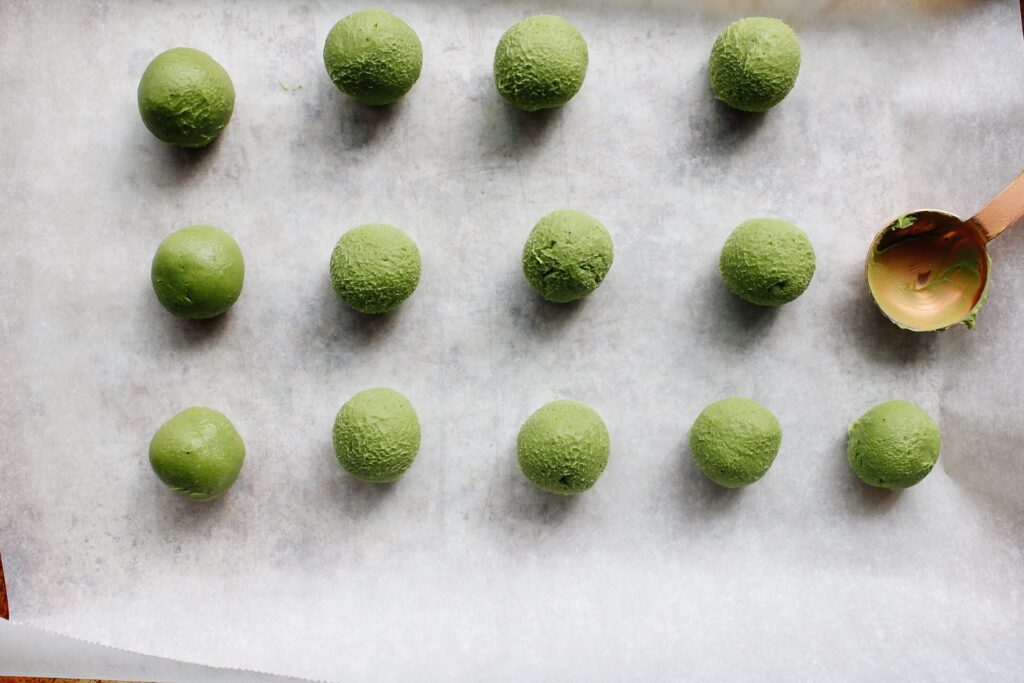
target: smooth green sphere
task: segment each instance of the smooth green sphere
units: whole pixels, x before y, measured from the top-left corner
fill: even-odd
[[[358,393],[342,406],[336,417],[333,429],[333,442],[336,458],[344,469],[357,478],[374,483],[387,483],[398,479],[412,464],[419,450],[421,433],[417,415],[412,405],[400,392],[387,388],[373,388]]]
[[[570,400],[560,400],[546,404],[531,415],[520,429],[517,441],[518,464],[525,476],[542,490],[552,493],[570,495],[582,493],[594,485],[607,465],[610,449],[609,435],[603,420],[593,409],[582,403]]]
[[[355,310],[369,314],[384,313],[394,309],[408,298],[417,287],[421,272],[420,253],[414,241],[400,229],[386,224],[367,224],[351,229],[342,236],[334,248],[330,263],[332,286],[339,297]]]
[[[176,493],[198,501],[212,500],[226,492],[237,479],[245,458],[245,449],[242,439],[228,418],[218,411],[203,407],[190,407],[171,418],[156,431],[149,446],[149,457],[152,468],[159,478]]]
[[[801,60],[800,42],[790,27],[778,18],[750,17],[733,22],[717,37],[711,52],[709,64],[709,77],[712,89],[717,98],[733,108],[749,112],[762,112],[781,102],[792,89],[798,76]]]
[[[703,473],[716,483],[726,488],[737,488],[751,484],[761,479],[774,462],[781,444],[781,428],[773,413],[754,401],[746,398],[727,398],[708,405],[695,420],[689,435],[689,446],[694,459]]]
[[[212,226],[198,225],[176,230],[161,243],[153,259],[151,270],[151,280],[158,299],[165,308],[176,316],[194,319],[204,319],[222,314],[234,304],[242,291],[244,276],[244,260],[237,242],[225,231]]]
[[[528,283],[548,301],[563,303],[577,300],[597,289],[611,268],[614,256],[612,239],[606,228],[596,219],[586,214],[571,210],[558,210],[542,218],[532,230],[525,244],[522,256],[523,271]]]
[[[796,299],[807,289],[815,272],[816,262],[813,246],[805,232],[789,222],[771,218],[759,218],[746,221],[737,226],[727,239],[721,251],[719,263],[720,274],[731,291],[750,303],[765,306],[778,306]]]
[[[941,441],[939,427],[926,411],[912,403],[898,400],[881,403],[868,411],[852,424],[849,431],[848,456],[850,466],[863,482],[872,486],[890,489],[902,489],[918,484],[933,468],[939,455]]]
[[[204,147],[213,141],[227,125],[233,112],[235,93],[231,79],[225,69],[208,54],[196,49],[180,47],[165,51],[151,61],[140,80],[137,93],[139,110],[144,124],[161,141],[188,148]]]
[[[579,91],[586,75],[589,57],[586,41],[577,28],[561,17],[548,15],[537,15],[526,18],[509,28],[500,39],[495,52],[493,68],[495,83],[501,96],[520,109],[532,111],[564,105]]]
[[[396,101],[410,90],[419,78],[422,65],[422,47],[416,32],[399,18],[382,9],[365,9],[349,15],[337,22],[326,37],[323,53],[324,63],[329,76],[339,90],[367,104],[384,105]]]

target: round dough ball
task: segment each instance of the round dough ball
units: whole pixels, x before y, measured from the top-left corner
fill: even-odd
[[[523,110],[532,111],[564,105],[578,92],[583,83],[588,65],[588,50],[586,41],[577,28],[561,17],[548,15],[535,15],[527,18],[510,27],[500,39],[495,52],[493,71],[497,89],[506,100]]]
[[[768,218],[759,218],[746,221],[737,226],[725,242],[720,255],[719,268],[723,279],[731,291],[750,303],[765,306],[778,306],[794,300],[807,289],[815,271],[815,254],[809,238],[800,228],[783,220]]]
[[[410,90],[419,78],[422,65],[422,46],[416,33],[403,21],[389,12],[379,9],[365,9],[349,15],[337,22],[326,37],[323,56],[327,72],[339,90],[367,104],[374,105],[386,105],[397,100]]]
[[[690,431],[689,446],[696,463],[709,478],[723,487],[736,488],[751,484],[763,477],[775,460],[781,443],[781,428],[773,413],[754,401],[746,398],[727,398],[708,405],[696,419]]]
[[[175,492],[194,500],[203,501],[211,500],[225,493],[236,480],[244,462],[245,450],[241,437],[226,416],[218,411],[203,407],[190,407],[171,418],[156,431],[150,443],[149,454],[151,466],[159,478]]]
[[[801,60],[800,45],[796,35],[789,26],[779,19],[760,17],[750,17],[733,22],[720,33],[712,49],[709,64],[709,79],[716,97],[731,107],[748,112],[762,112],[781,102],[792,89],[798,76]]]
[[[596,289],[606,276],[613,262],[613,245],[611,237],[606,228],[594,218],[578,211],[558,210],[542,218],[532,230],[525,244],[522,259],[524,274],[530,285],[549,301],[562,303],[578,300]]]
[[[413,293],[419,282],[421,271],[420,253],[414,241],[400,229],[386,224],[367,224],[351,229],[342,236],[334,248],[330,263],[332,285],[336,293],[352,308],[362,313],[375,314],[387,312],[397,307]]]
[[[931,471],[937,460],[940,448],[940,432],[936,423],[924,410],[912,403],[896,400],[877,405],[854,422],[849,431],[848,456],[850,466],[862,481],[868,485],[890,489],[903,489],[917,484]]]
[[[517,442],[518,463],[521,470],[536,486],[547,492],[570,495],[582,493],[594,485],[607,465],[610,448],[609,434],[600,416],[585,404],[570,400],[560,400],[546,404],[531,415],[520,429]]]
[[[357,478],[374,483],[384,483],[397,480],[412,464],[420,448],[420,426],[417,415],[412,405],[400,392],[387,388],[373,388],[358,393],[342,406],[336,417],[333,428],[333,446],[338,461],[345,470]]]
[[[140,114],[147,128],[161,141],[188,148],[204,147],[214,140],[227,125],[232,115],[235,93],[232,82],[227,72],[207,53],[191,48],[180,47],[165,51],[152,60],[144,72],[138,87],[138,103]]]
[[[233,305],[241,293],[244,277],[244,261],[238,243],[227,233],[217,227],[198,225],[180,229],[168,236],[160,245],[153,259],[151,270],[151,280],[158,299],[165,308],[176,316],[194,319],[204,319],[222,314]]]

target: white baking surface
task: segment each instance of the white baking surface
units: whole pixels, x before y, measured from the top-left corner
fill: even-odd
[[[186,661],[331,680],[645,681],[675,679],[1012,680],[1024,677],[1024,426],[1019,413],[1024,397],[1024,229],[996,241],[991,295],[975,328],[922,337],[899,331],[874,311],[862,279],[862,257],[873,233],[896,214],[926,206],[969,215],[1022,171],[1024,64],[1017,2],[976,2],[951,10],[901,15],[865,2],[860,13],[824,13],[823,2],[713,11],[707,3],[653,6],[500,2],[389,2],[422,36],[425,67],[419,83],[398,105],[366,108],[337,93],[324,73],[319,50],[332,23],[360,5],[341,2],[2,2],[0,6],[0,269],[0,540],[15,621],[92,641]],[[136,112],[135,85],[152,56],[178,44],[206,49],[230,71],[238,94],[234,118],[219,142],[201,154],[166,148],[147,133]],[[582,92],[563,110],[527,116],[505,105],[492,86],[493,45],[508,25],[539,10],[564,14],[580,27],[590,44],[591,66]],[[794,93],[765,116],[740,116],[714,103],[706,85],[706,57],[716,34],[730,19],[759,10],[781,14],[798,28],[805,60]],[[244,294],[228,316],[205,324],[176,320],[159,306],[149,284],[149,259],[167,232],[199,221],[222,226],[239,240],[248,264]],[[595,488],[576,499],[541,494],[516,470],[513,444],[521,421],[549,399],[585,400],[602,414],[612,435],[612,460]],[[752,308],[730,296],[716,274],[717,252],[732,226],[757,214],[785,217],[808,230],[818,253],[818,272],[804,297],[776,311]],[[246,440],[248,455],[240,480],[221,500],[202,506],[173,496],[148,469],[147,442],[162,421],[193,403],[226,411]],[[944,439],[940,464],[922,484],[899,495],[862,487],[845,464],[845,429],[866,408],[893,397],[917,401],[940,421]],[[392,316],[370,319],[348,312],[331,292],[327,270],[330,248],[345,229],[370,221],[394,222],[418,240],[425,267],[418,292]],[[546,305],[525,284],[518,265],[522,243],[536,219],[560,207],[578,208],[602,219],[615,238],[616,262],[601,289],[577,306]],[[423,424],[423,450],[405,477],[393,486],[362,485],[334,462],[329,433],[336,409],[358,389],[396,387],[414,402]],[[777,463],[761,482],[740,492],[718,489],[698,473],[685,446],[690,423],[707,402],[739,393],[773,409],[785,431]]]

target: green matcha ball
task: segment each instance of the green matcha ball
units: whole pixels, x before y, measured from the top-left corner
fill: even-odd
[[[176,415],[162,425],[153,436],[149,449],[150,463],[157,476],[175,492],[197,501],[211,500],[227,492],[238,476],[246,456],[242,439],[228,418],[218,411],[203,407],[190,407]]]
[[[367,104],[374,105],[386,105],[397,100],[410,90],[419,78],[422,65],[422,46],[416,33],[403,21],[389,12],[379,9],[365,9],[349,15],[336,23],[327,36],[323,52],[324,62],[329,76],[339,90]]]
[[[791,28],[781,20],[762,17],[752,17],[735,21],[720,33],[711,51],[709,66],[709,79],[716,97],[733,108],[749,112],[762,112],[781,102],[794,86],[800,68],[801,54],[799,42]]]
[[[165,51],[152,60],[144,72],[138,87],[138,103],[140,114],[147,128],[161,141],[188,148],[204,147],[214,140],[228,124],[232,114],[235,96],[233,85],[228,73],[209,55],[196,49],[180,47]]]
[[[407,299],[417,287],[421,272],[420,254],[414,241],[400,229],[386,224],[367,224],[351,229],[342,236],[334,248],[330,263],[330,272],[334,291],[350,306],[361,313],[376,314],[390,311]]]
[[[574,210],[558,210],[544,217],[535,225],[525,244],[522,257],[523,272],[530,285],[549,301],[562,303],[577,300],[597,289],[607,274],[613,262],[613,243],[607,229],[593,217]]]
[[[357,478],[374,483],[384,483],[397,480],[412,464],[420,448],[420,426],[416,412],[410,402],[399,392],[386,388],[373,388],[358,393],[342,406],[336,417],[333,428],[333,444],[336,457],[343,468]]]
[[[520,429],[517,442],[518,463],[521,470],[535,485],[547,492],[570,495],[582,493],[594,485],[607,465],[610,448],[609,434],[600,416],[591,408],[580,402],[569,400],[560,400],[546,404],[531,415]]]
[[[940,448],[940,432],[936,423],[924,410],[912,403],[897,400],[879,404],[860,417],[849,429],[848,456],[850,466],[862,481],[868,485],[890,489],[903,489],[917,484],[931,471],[937,460]]]
[[[588,65],[587,43],[577,28],[561,17],[548,15],[535,15],[527,18],[509,28],[500,39],[495,52],[493,69],[495,82],[499,93],[508,101],[523,110],[532,111],[564,105],[578,92],[583,83]]]
[[[198,225],[180,229],[172,233],[161,243],[154,257],[151,268],[151,280],[158,299],[165,308],[176,316],[194,319],[204,319],[222,314],[233,305],[241,293],[244,277],[244,260],[239,246],[229,234],[216,227]]]
[[[719,266],[721,276],[731,291],[750,303],[765,306],[778,306],[798,298],[809,286],[815,270],[815,254],[807,234],[794,225],[780,219],[758,218],[746,221],[737,226],[725,242],[720,255]]]
[[[695,420],[689,435],[689,447],[697,464],[707,477],[723,487],[736,488],[751,484],[763,477],[775,460],[781,443],[781,428],[773,413],[754,401],[746,398],[727,398],[708,405]]]

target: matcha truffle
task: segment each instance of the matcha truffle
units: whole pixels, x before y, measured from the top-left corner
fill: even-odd
[[[695,420],[689,435],[689,447],[698,467],[712,480],[723,487],[736,488],[751,484],[763,477],[775,460],[781,443],[781,428],[773,413],[748,398],[727,398],[708,405]]]
[[[570,495],[581,493],[594,485],[607,465],[610,447],[609,434],[602,419],[594,410],[582,403],[570,400],[559,400],[547,404],[532,414],[522,426],[517,439],[518,464],[522,472],[537,486],[547,492]]]
[[[241,437],[227,417],[218,411],[203,407],[190,407],[176,415],[162,425],[153,436],[149,448],[150,463],[157,476],[175,492],[194,500],[205,501],[213,499],[225,493],[235,481],[243,465],[245,450]]]
[[[526,18],[508,29],[499,41],[495,53],[493,69],[496,88],[506,100],[523,110],[532,111],[564,105],[578,92],[583,83],[588,65],[587,43],[578,29],[560,16],[538,15]]]
[[[228,124],[232,114],[235,96],[233,85],[227,72],[210,55],[196,49],[181,47],[165,51],[152,60],[143,74],[137,92],[139,110],[146,127],[161,141],[188,148],[204,147],[214,140]]]
[[[770,218],[758,218],[742,222],[729,236],[721,251],[719,265],[721,276],[731,291],[750,303],[765,306],[778,306],[794,300],[807,289],[815,271],[815,253],[807,235],[795,225],[782,220]]]
[[[525,276],[530,285],[549,301],[562,303],[578,300],[596,289],[606,276],[613,262],[613,246],[611,237],[605,227],[594,218],[578,211],[558,210],[542,218],[531,231],[523,250],[522,263]]]
[[[339,90],[367,104],[384,105],[395,101],[408,92],[419,78],[422,64],[422,46],[416,33],[403,21],[389,12],[379,9],[365,9],[349,15],[336,23],[327,36],[323,52],[324,62],[329,76]]]
[[[849,429],[848,456],[850,466],[862,481],[868,485],[890,489],[903,489],[917,484],[931,471],[937,460],[940,448],[940,432],[938,426],[924,410],[912,403],[897,400],[879,404],[860,417]]]
[[[233,238],[221,229],[212,226],[198,225],[176,230],[161,243],[153,259],[151,270],[151,280],[158,299],[165,308],[177,316],[195,319],[210,318],[223,313],[233,305],[241,293],[244,276],[244,263],[241,250]]]
[[[749,112],[762,112],[779,103],[793,88],[800,68],[801,56],[799,41],[790,27],[781,20],[762,17],[750,17],[733,22],[720,33],[712,48],[709,64],[709,78],[714,93],[717,98],[733,108]]]
[[[383,313],[394,309],[409,297],[417,287],[421,272],[421,262],[418,248],[411,238],[398,228],[384,224],[367,224],[351,229],[342,236],[334,248],[330,263],[331,280],[334,290],[349,306],[362,313],[373,314]]]
[[[333,444],[336,457],[343,468],[357,478],[374,483],[384,483],[397,480],[412,464],[420,448],[420,426],[417,415],[411,404],[400,392],[387,388],[373,388],[358,393],[342,406],[336,417],[333,429]]]

